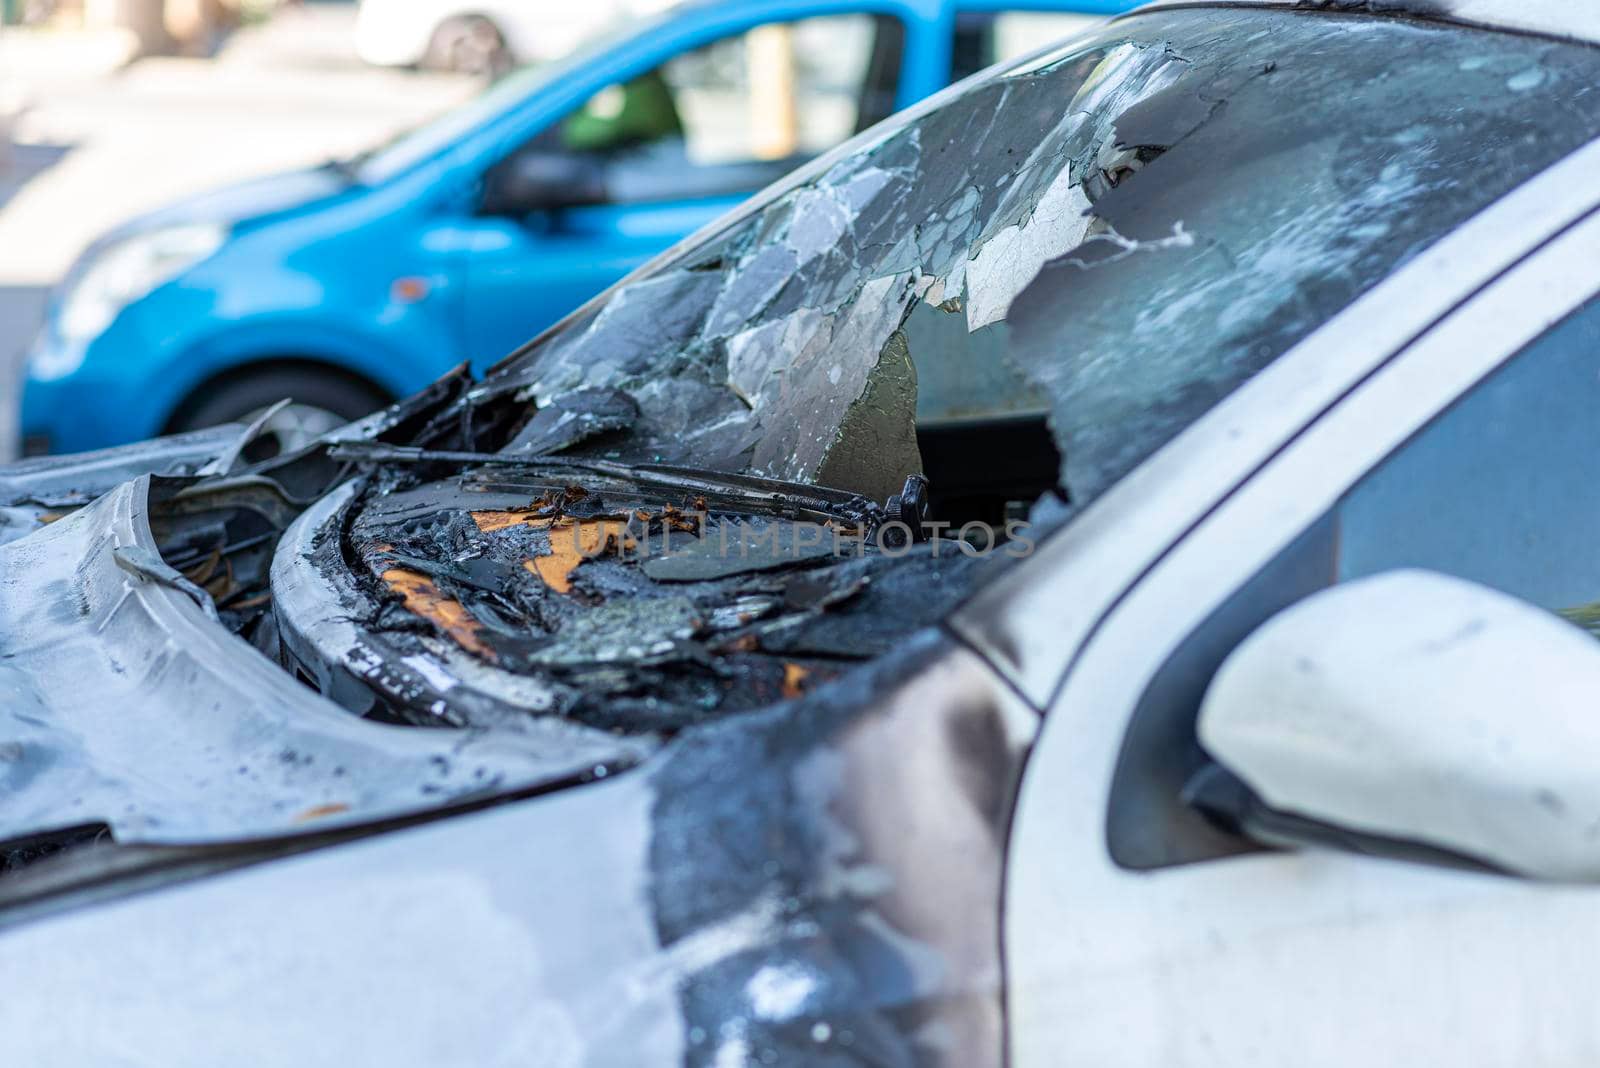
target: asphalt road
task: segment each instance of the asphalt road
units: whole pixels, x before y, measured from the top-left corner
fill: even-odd
[[[42,286],[0,284],[0,371],[8,385],[38,324],[47,290]],[[5,160],[6,166],[0,168],[0,210],[22,188],[46,172],[70,152],[69,148],[43,145],[25,145],[12,148]]]
[[[20,371],[22,359],[39,323],[48,289],[44,287],[0,286],[0,370],[6,384],[4,400],[8,407],[13,405],[11,384]]]
[[[23,358],[40,321],[48,291],[48,287],[33,285],[0,285],[0,459],[9,458],[17,438],[16,415],[18,398],[16,388]],[[46,172],[69,153],[70,149],[54,146],[27,145],[11,148],[0,171],[0,209],[27,184]]]

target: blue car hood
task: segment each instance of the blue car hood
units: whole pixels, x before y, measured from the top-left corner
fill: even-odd
[[[217,188],[138,216],[111,231],[95,242],[95,247],[101,247],[133,234],[171,226],[195,223],[220,223],[233,227],[256,224],[343,194],[356,187],[335,165],[325,165],[320,167],[279,173]]]

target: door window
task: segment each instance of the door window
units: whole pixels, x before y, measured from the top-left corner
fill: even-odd
[[[889,16],[846,14],[764,25],[683,54],[642,76],[601,90],[532,148],[586,156],[603,167],[607,203],[632,203],[754,191],[895,111],[904,37],[903,24]]]
[[[1593,303],[1566,320],[1456,404],[1357,486],[1337,508],[1337,580],[1346,581],[1406,566],[1455,574],[1557,612],[1600,600],[1600,419],[1600,303]]]

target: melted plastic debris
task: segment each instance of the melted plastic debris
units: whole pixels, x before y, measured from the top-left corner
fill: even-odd
[[[466,610],[459,601],[444,594],[430,577],[397,566],[383,569],[380,578],[389,588],[399,595],[408,610],[431,623],[467,650],[490,659],[494,656],[493,650],[481,640],[482,627]]]
[[[702,535],[691,539],[683,547],[643,560],[642,569],[647,576],[658,582],[696,582],[793,567],[798,563],[824,559],[834,554],[844,543],[835,540],[835,531],[817,524],[774,522],[758,519],[712,523]]]
[[[785,517],[782,500],[768,500],[767,515],[736,510],[698,493],[663,502],[627,486],[573,470],[549,479],[477,475],[374,497],[353,514],[350,546],[372,585],[372,628],[412,663],[417,657],[449,665],[452,678],[463,677],[461,655],[476,661],[474,688],[493,695],[499,676],[545,680],[559,696],[555,710],[594,725],[635,732],[668,729],[709,716],[790,700],[942,617],[967,588],[963,576],[975,563],[945,543],[943,560],[934,561],[929,547],[906,547],[904,557],[884,555],[848,499],[832,516]],[[801,501],[815,491],[794,487]]]

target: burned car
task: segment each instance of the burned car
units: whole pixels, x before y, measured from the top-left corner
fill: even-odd
[[[251,465],[243,427],[0,470],[7,544],[0,550],[0,1017],[13,1061],[33,1065],[404,1064],[1335,1064],[1427,1058],[1479,1064],[1589,1064],[1600,1054],[1587,937],[1600,919],[1591,695],[1600,683],[1600,558],[1590,549],[1599,397],[1600,19],[1555,0],[1263,3],[1159,4],[962,84],[846,145],[641,270],[475,381],[464,371],[299,453]]]

